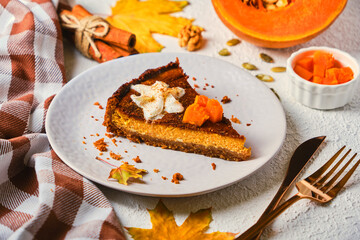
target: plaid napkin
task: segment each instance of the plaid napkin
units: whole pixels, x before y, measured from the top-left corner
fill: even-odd
[[[84,239],[125,239],[119,222],[111,205],[101,192],[90,182],[65,165],[51,149],[46,135],[44,126],[47,110],[54,96],[65,83],[63,48],[61,31],[55,7],[50,0],[0,0],[0,141],[0,239],[67,239],[71,238]]]

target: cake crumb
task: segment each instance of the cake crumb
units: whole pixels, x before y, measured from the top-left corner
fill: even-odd
[[[246,126],[251,126],[251,123],[247,123]]]
[[[199,85],[195,84],[194,83],[194,88],[200,88]]]
[[[104,138],[102,138],[98,140],[93,143],[96,148],[100,151],[103,152],[107,151],[108,144],[106,142],[105,144]]]
[[[132,159],[133,161],[137,163],[141,163],[142,162],[139,157],[138,155],[137,157]]]
[[[103,152],[101,152],[100,151],[99,156],[102,156],[103,154]]]
[[[94,118],[94,116],[91,116],[91,118]]]
[[[175,184],[179,184],[181,180],[184,180],[183,175],[179,173],[175,173],[173,176],[172,180],[170,181]]]
[[[85,135],[84,137],[83,135],[83,139],[86,139]]]
[[[94,119],[95,121],[99,121],[99,119]]]
[[[96,135],[96,136],[100,136],[97,132]]]
[[[90,134],[90,136],[94,136],[94,134]]]
[[[105,133],[105,136],[109,138],[111,138],[115,137],[115,135],[111,133]]]
[[[207,83],[205,83],[205,86],[209,86],[209,84]]]
[[[128,151],[126,150],[123,151],[126,153],[128,153]]]
[[[81,142],[84,144],[86,144],[86,142],[84,141]]]
[[[234,116],[233,114],[230,120],[234,123],[239,124],[241,124],[241,122],[238,118],[234,117]]]
[[[211,88],[214,88],[216,86],[212,85],[211,84]]]
[[[95,102],[94,105],[99,107],[99,109],[103,109],[102,105],[98,102]]]
[[[110,151],[110,157],[116,160],[121,160],[123,157],[119,154],[115,154],[114,152]]]
[[[167,180],[169,178],[162,176],[163,181],[164,180]]]
[[[228,96],[224,96],[221,101],[223,104],[230,103],[231,101],[231,100]]]
[[[159,169],[153,169],[154,172],[157,173],[159,172]]]
[[[119,146],[116,144],[116,139],[113,138],[112,141],[115,146]]]
[[[194,77],[191,79],[194,81],[196,81],[196,78]]]
[[[206,89],[204,86],[203,90],[205,91]]]
[[[216,164],[215,163],[211,163],[212,169],[215,170],[216,168]]]

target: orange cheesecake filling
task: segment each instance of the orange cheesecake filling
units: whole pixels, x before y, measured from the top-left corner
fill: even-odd
[[[212,147],[223,148],[234,152],[241,153],[246,155],[250,155],[251,150],[244,147],[245,137],[239,138],[234,138],[212,133],[204,132],[193,131],[189,129],[177,128],[172,126],[157,124],[145,123],[142,121],[132,118],[131,119],[126,115],[118,111],[115,111],[112,116],[112,121],[116,126],[120,128],[124,128],[135,133],[145,135],[151,136],[160,139],[165,139],[168,141],[173,141],[185,143],[196,144],[201,145],[207,147]]]

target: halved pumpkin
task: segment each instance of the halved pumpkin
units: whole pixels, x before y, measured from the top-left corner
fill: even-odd
[[[245,0],[211,0],[215,10],[222,22],[239,37],[258,46],[272,48],[285,48],[306,42],[315,37],[328,28],[340,14],[346,5],[347,0],[291,0],[287,6],[271,10],[268,10],[263,7],[261,0],[257,0],[262,5],[257,7],[247,5]]]

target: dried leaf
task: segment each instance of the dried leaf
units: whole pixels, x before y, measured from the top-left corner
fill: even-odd
[[[123,164],[117,168],[112,169],[110,172],[109,178],[117,179],[120,184],[128,185],[128,180],[131,178],[142,178],[142,176],[141,174],[147,173],[147,171],[143,169],[138,169],[132,165],[130,165],[126,163]]]
[[[162,50],[163,46],[156,41],[152,36],[152,33],[158,33],[177,37],[181,29],[185,26],[192,23],[193,19],[171,16],[168,14],[182,11],[183,8],[188,5],[187,1],[154,0],[143,1],[135,0],[118,0],[113,8],[112,6],[112,15],[107,18],[108,22],[118,28],[134,33],[136,36],[136,43],[135,48],[139,53],[154,52],[158,52]]]
[[[285,72],[286,71],[286,67],[275,67],[271,68],[271,71],[279,73],[280,72]]]
[[[260,53],[260,58],[264,61],[268,63],[273,63],[274,62],[273,58],[268,55],[264,53]]]
[[[225,43],[229,46],[234,46],[240,43],[241,41],[238,39],[232,39],[226,42],[228,43]]]
[[[175,221],[173,214],[160,200],[154,210],[148,210],[149,212],[152,224],[152,229],[130,228],[126,228],[127,230],[134,240],[141,240],[145,239],[158,240],[180,240],[194,240],[192,239],[201,240],[230,240],[235,238],[235,233],[220,232],[204,233],[209,227],[209,225],[212,220],[211,209],[201,209],[195,213],[191,213],[181,226],[178,226]]]
[[[256,77],[260,80],[266,82],[272,82],[274,81],[273,77],[269,76],[271,75],[261,74],[257,74]]]
[[[247,69],[245,70],[250,70],[250,71],[254,70],[258,70],[258,68],[254,65],[250,63],[245,62],[245,63],[242,64],[243,68]]]
[[[224,48],[222,49],[218,52],[220,56],[229,56],[231,53],[227,50],[229,49]]]

